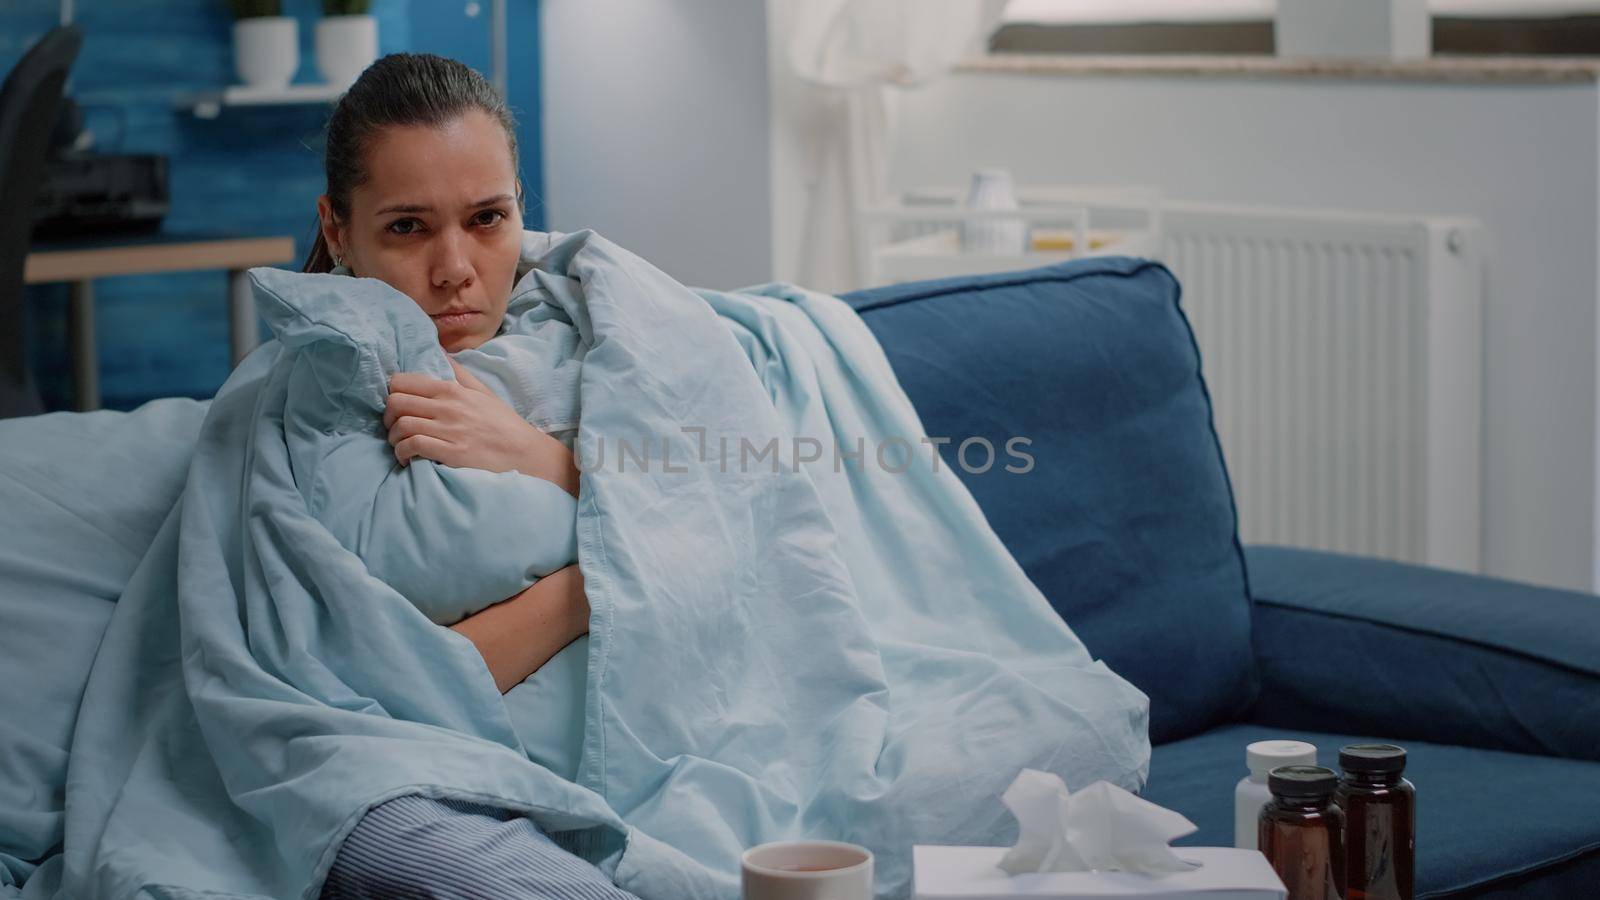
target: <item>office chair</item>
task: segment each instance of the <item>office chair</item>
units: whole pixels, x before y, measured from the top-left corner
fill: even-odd
[[[68,74],[81,46],[81,32],[71,25],[53,28],[20,59],[0,88],[0,418],[37,414],[44,409],[27,365],[25,350],[25,313],[24,264],[30,246],[35,201],[44,173],[50,141]]]

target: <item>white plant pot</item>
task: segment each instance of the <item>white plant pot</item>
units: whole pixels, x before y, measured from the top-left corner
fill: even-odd
[[[299,66],[299,50],[296,18],[285,16],[245,18],[234,23],[234,56],[237,75],[247,86],[265,89],[283,88],[288,85]]]
[[[318,21],[315,31],[315,55],[318,71],[327,83],[338,88],[346,88],[370,65],[378,58],[377,21],[372,15],[325,16]]]

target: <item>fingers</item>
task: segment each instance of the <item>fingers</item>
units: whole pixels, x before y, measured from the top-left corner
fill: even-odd
[[[425,434],[414,434],[394,442],[393,452],[397,461],[402,466],[408,465],[415,458],[425,458],[448,465],[453,445],[439,438]]]
[[[408,415],[398,417],[388,429],[388,441],[392,446],[407,438],[421,434],[428,434],[434,437],[438,437],[430,428],[431,420]]]
[[[400,417],[407,416],[426,419],[436,419],[441,417],[448,405],[440,400],[407,393],[390,393],[386,398],[383,420],[385,429],[391,429]]]
[[[451,358],[450,363],[456,375],[457,380],[465,387],[486,394],[492,394],[492,391],[473,374]]]
[[[388,432],[388,440],[392,447],[397,462],[403,466],[408,465],[413,458],[420,457],[447,464],[453,463],[456,445],[430,431],[435,424],[433,420],[411,416],[399,416]]]

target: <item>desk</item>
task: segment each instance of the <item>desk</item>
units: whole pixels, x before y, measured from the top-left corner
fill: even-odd
[[[73,368],[75,409],[92,410],[101,406],[95,342],[93,280],[101,277],[224,268],[229,273],[229,299],[232,361],[236,364],[258,344],[257,321],[246,268],[287,263],[294,261],[294,239],[283,236],[235,238],[217,236],[157,233],[55,242],[36,242],[25,259],[24,280],[27,284],[71,282],[69,318],[70,354]]]

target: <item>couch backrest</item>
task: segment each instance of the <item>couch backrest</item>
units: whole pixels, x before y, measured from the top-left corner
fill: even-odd
[[[1192,333],[1179,305],[1179,285],[1158,263],[1118,257],[1082,260],[1023,272],[921,282],[846,295],[877,337],[931,437],[952,439],[942,447],[946,460],[961,475],[1002,540],[1090,651],[1151,696],[1151,740],[1170,741],[1232,719],[1253,700],[1256,689],[1245,569],[1236,534],[1236,513]],[[1023,475],[1005,471],[1007,440],[1027,437],[1034,468]],[[1002,451],[992,469],[974,475],[984,461],[981,443],[969,445],[965,467],[958,458],[960,442],[978,436]]]

